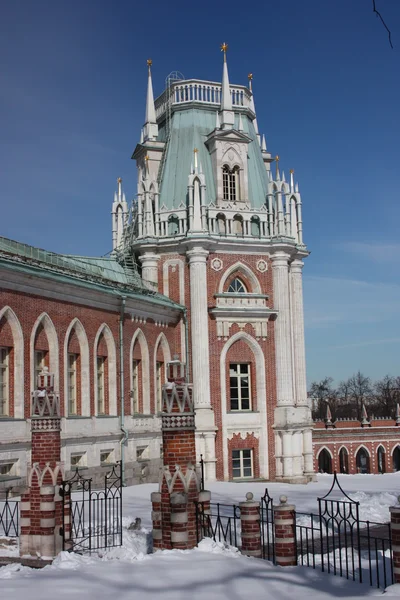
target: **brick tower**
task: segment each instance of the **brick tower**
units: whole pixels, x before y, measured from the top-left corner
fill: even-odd
[[[138,190],[120,242],[136,259],[149,286],[187,308],[187,318],[182,319],[179,342],[182,357],[191,373],[196,429],[195,433],[197,460],[204,455],[206,480],[263,478],[299,482],[309,481],[313,476],[311,412],[306,389],[302,278],[303,259],[309,254],[303,240],[302,201],[292,170],[288,182],[279,166],[279,157],[272,157],[258,128],[250,73],[247,85],[231,85],[228,74],[227,45],[223,44],[222,83],[183,78],[175,72],[168,77],[165,91],[154,101],[150,60],[148,64],[148,85],[145,125],[133,154],[138,170]]]

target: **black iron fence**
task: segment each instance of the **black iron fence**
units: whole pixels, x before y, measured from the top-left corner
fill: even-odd
[[[60,490],[63,500],[63,523],[62,532],[64,549],[83,553],[122,545],[122,487],[121,466],[118,462],[104,478],[104,489],[92,490],[92,479],[83,477],[78,468],[72,478],[63,482]]]
[[[240,530],[240,510],[239,506],[219,503],[211,503],[209,511],[207,504],[196,502],[196,521],[197,543],[205,537],[211,538],[215,541],[219,541],[224,542],[230,545],[238,547],[241,543]]]
[[[0,501],[0,536],[11,537],[19,537],[19,524],[20,526],[19,518],[20,504],[18,500],[9,500],[9,493],[8,489],[5,493],[5,499]]]
[[[273,498],[268,494],[268,489],[266,489],[264,495],[261,499],[260,504],[260,523],[261,533],[262,557],[267,560],[271,561],[275,563],[275,546],[274,523],[273,502]]]

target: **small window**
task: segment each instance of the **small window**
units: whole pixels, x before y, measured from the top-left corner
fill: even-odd
[[[100,453],[100,464],[103,465],[109,465],[114,463],[114,451],[112,450],[102,450]]]
[[[68,411],[69,415],[77,415],[77,358],[78,358],[76,354],[69,353],[68,356]]]
[[[230,201],[234,202],[239,200],[239,168],[237,167],[230,169],[228,165],[224,165],[222,170],[223,172],[223,200]]]
[[[86,466],[86,453],[73,453],[72,455],[71,453],[70,461],[71,469],[76,469],[80,467]]]
[[[139,365],[140,361],[134,359],[132,362],[132,387],[131,391],[132,403],[132,410],[133,414],[139,413]]]
[[[9,356],[10,352],[9,348],[2,347],[0,350],[0,416],[9,416]]]
[[[250,370],[250,364],[244,363],[232,363],[230,366],[230,411],[246,411],[251,410],[251,393]]]
[[[163,375],[164,363],[162,362],[156,362],[156,412],[161,412],[162,410],[162,393],[163,379]]]
[[[243,294],[247,293],[246,287],[245,287],[243,283],[239,278],[235,278],[230,284],[228,290],[229,293],[239,293]]]
[[[104,390],[105,382],[105,357],[99,356],[97,358],[97,394],[98,414],[105,414],[105,388]]]
[[[232,450],[232,475],[233,479],[253,478],[253,453],[252,449],[242,449],[238,450]]]

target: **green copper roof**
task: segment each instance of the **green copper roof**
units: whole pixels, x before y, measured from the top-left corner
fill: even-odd
[[[206,181],[208,202],[216,202],[216,191],[210,154],[205,144],[208,134],[215,130],[216,116],[216,111],[204,108],[187,108],[173,113],[169,140],[160,193],[160,206],[169,209],[178,208],[182,203],[186,205],[188,178],[193,157],[193,149],[198,148],[198,158],[202,166]],[[259,208],[265,204],[267,189],[267,175],[260,148],[252,121],[243,113],[242,118],[244,133],[253,140],[249,143],[248,151],[249,199],[252,208]],[[164,127],[161,125],[158,139],[162,142],[165,138]],[[238,129],[239,115],[235,114],[235,129]]]
[[[91,257],[64,255],[55,253],[12,240],[0,236],[0,259],[13,268],[26,272],[33,271],[40,273],[44,276],[66,281],[74,280],[78,284],[110,292],[122,292],[128,296],[148,296],[150,301],[169,307],[180,308],[178,304],[166,297],[147,288],[133,265],[121,264],[113,257]]]

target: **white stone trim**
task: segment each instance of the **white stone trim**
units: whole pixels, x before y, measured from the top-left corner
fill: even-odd
[[[104,322],[99,328],[95,337],[93,357],[94,369],[94,414],[98,415],[97,387],[96,383],[97,377],[97,352],[99,337],[103,334],[107,347],[108,373],[108,387],[109,405],[108,416],[117,416],[117,377],[116,354],[116,348],[115,341],[109,326]]]
[[[68,418],[68,346],[70,335],[74,329],[78,339],[80,348],[81,376],[81,416],[91,416],[90,403],[90,382],[89,371],[90,367],[89,356],[89,345],[86,332],[81,322],[77,317],[70,324],[66,332],[64,342],[64,415]]]
[[[398,440],[390,440],[393,441],[397,441],[397,444],[394,446],[393,447],[390,454],[393,458],[394,451],[398,446],[400,450],[400,442],[399,444]]]
[[[366,452],[369,458],[373,458],[372,457],[370,452],[363,443],[362,443],[356,448],[357,449],[353,451],[353,456],[355,460],[357,455],[357,454],[362,447]]]
[[[49,371],[54,374],[54,380],[55,390],[59,392],[59,346],[57,333],[54,325],[51,319],[47,313],[43,312],[36,320],[31,332],[30,343],[30,391],[34,391],[37,387],[37,383],[35,380],[35,354],[35,339],[38,327],[42,324],[48,341],[50,359],[49,364]]]
[[[156,367],[157,359],[157,354],[159,346],[161,346],[162,351],[164,359],[164,374],[165,376],[167,363],[171,361],[171,353],[169,345],[165,335],[162,331],[157,338],[156,342],[154,346],[153,365],[153,380],[154,388],[153,386],[154,394],[154,400],[155,414],[157,411],[157,400],[156,395],[157,391],[157,371]]]
[[[316,454],[316,459],[318,460],[320,455],[323,450],[326,450],[330,456],[332,461],[334,457],[334,456],[332,452],[328,447],[324,446],[322,446],[318,451]]]
[[[250,291],[251,293],[260,294],[262,293],[261,287],[259,282],[257,278],[249,266],[246,265],[240,261],[238,261],[233,265],[226,270],[221,279],[219,286],[218,293],[223,293],[225,284],[227,280],[231,275],[237,271],[242,272],[244,276],[248,279],[251,284],[252,288]]]
[[[5,306],[0,311],[0,320],[4,317],[9,324],[12,332],[13,340],[14,344],[13,348],[14,352],[14,418],[20,419],[24,418],[24,341],[22,328],[18,319],[11,307]]]
[[[181,305],[185,305],[185,264],[182,258],[175,257],[166,260],[163,265],[163,294],[169,298],[169,268],[177,267],[179,275],[179,302]],[[181,333],[180,331],[181,343],[181,360],[185,360],[186,355],[185,326],[182,320],[180,325]]]
[[[252,351],[255,359],[255,367],[256,371],[255,375],[257,400],[257,407],[259,418],[259,430],[265,433],[259,437],[259,466],[261,478],[268,478],[269,474],[268,455],[268,440],[267,421],[266,398],[266,369],[264,352],[258,343],[250,335],[245,332],[238,332],[229,340],[225,344],[221,352],[220,359],[220,376],[222,431],[223,451],[224,479],[229,479],[228,429],[227,408],[226,369],[226,357],[229,349],[237,341],[242,340],[246,342]],[[241,430],[240,413],[237,414],[237,431]],[[256,438],[256,431],[249,427],[245,429],[251,434],[252,432]],[[229,432],[233,426],[229,423]]]
[[[150,414],[150,363],[148,343],[142,329],[137,329],[132,338],[130,346],[129,360],[130,362],[129,368],[130,376],[130,390],[133,386],[132,377],[132,370],[133,354],[135,343],[138,342],[140,347],[141,355],[142,383],[140,393],[142,394],[143,414]],[[131,404],[131,415],[132,411],[132,401]]]

